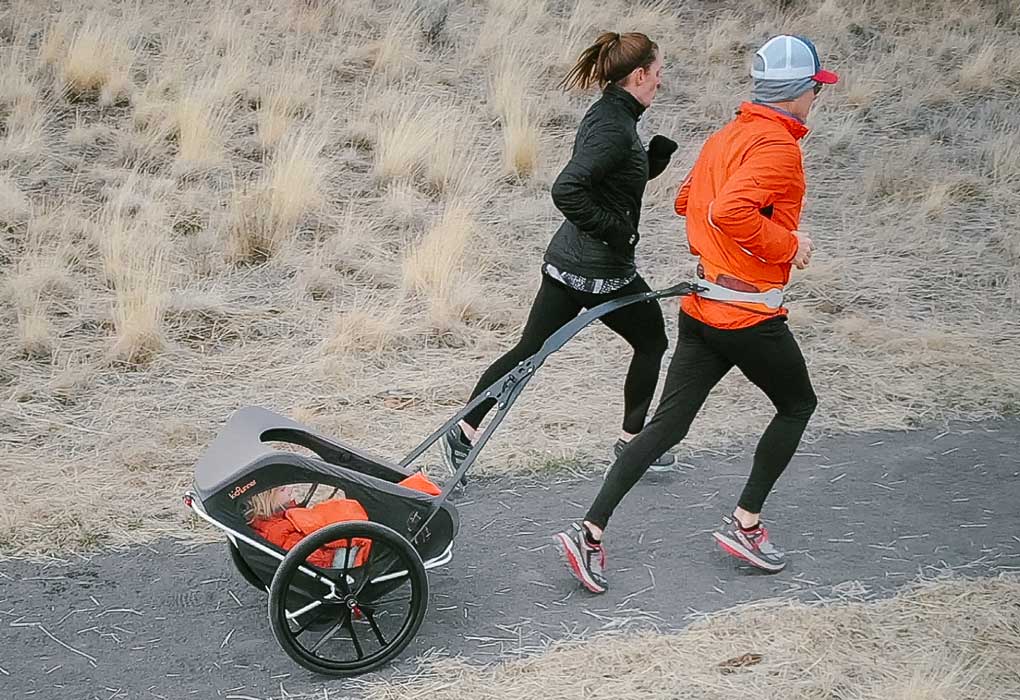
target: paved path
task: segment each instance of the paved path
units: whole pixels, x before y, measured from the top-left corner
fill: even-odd
[[[880,596],[917,577],[948,569],[975,576],[1020,571],[1020,420],[961,426],[949,430],[849,436],[804,448],[768,502],[775,539],[791,552],[791,566],[780,575],[759,575],[718,553],[708,534],[737,495],[746,471],[747,457],[702,459],[682,474],[650,475],[624,500],[609,534],[612,591],[596,598],[577,589],[548,544],[550,534],[584,510],[600,480],[558,476],[542,484],[475,480],[460,498],[461,530],[452,564],[430,576],[431,605],[419,635],[389,672],[407,670],[422,653],[463,654],[483,661],[532,650],[548,641],[608,629],[655,625],[662,630],[680,627],[695,614],[777,595],[831,595],[834,588]],[[47,567],[15,562],[0,565],[0,698],[276,698],[327,687],[331,698],[345,697],[356,685],[343,681],[324,682],[295,666],[276,645],[266,619],[265,597],[245,584],[230,567],[223,546],[191,546],[162,542],[125,553]]]

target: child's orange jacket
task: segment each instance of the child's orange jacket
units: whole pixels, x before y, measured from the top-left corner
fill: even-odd
[[[796,236],[806,187],[799,141],[809,130],[795,117],[761,104],[743,103],[734,119],[707,139],[688,177],[683,181],[675,201],[675,213],[686,218],[686,232],[691,253],[700,257],[700,269],[707,280],[742,291],[766,291],[786,286],[798,244]],[[681,300],[684,312],[714,327],[727,329],[754,326],[769,316],[786,313],[785,307],[774,311],[763,305],[716,301],[689,295]]]
[[[368,514],[357,500],[350,499],[332,499],[307,507],[289,507],[282,512],[267,518],[255,518],[250,525],[258,535],[269,542],[289,551],[303,538],[321,528],[338,522],[369,519]],[[327,568],[332,566],[335,550],[352,546],[358,548],[354,561],[349,562],[350,567],[362,566],[367,559],[370,551],[371,540],[353,537],[353,545],[348,545],[347,541],[343,539],[328,543],[311,554],[307,561],[316,566]],[[418,472],[400,481],[400,485],[435,496],[440,494],[440,489],[422,473]]]
[[[252,521],[251,526],[260,537],[286,550],[290,550],[308,535],[328,525],[340,522],[354,520],[368,520],[367,513],[358,501],[350,499],[331,499],[316,504],[310,507],[292,507],[268,518],[259,518]],[[308,556],[307,562],[326,569],[332,566],[335,550],[349,546],[346,539],[328,543]],[[361,566],[367,559],[371,542],[360,538],[354,538],[353,546],[358,547],[358,552],[351,566]]]

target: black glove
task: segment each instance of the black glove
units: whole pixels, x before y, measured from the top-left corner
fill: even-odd
[[[628,253],[634,249],[640,239],[640,235],[636,228],[628,222],[621,220],[612,237],[605,242],[613,249],[621,252]]]
[[[678,148],[678,144],[667,137],[660,135],[654,135],[650,141],[648,147],[648,152],[650,157],[657,159],[669,160],[672,155]]]

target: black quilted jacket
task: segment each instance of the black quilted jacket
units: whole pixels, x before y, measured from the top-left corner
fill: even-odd
[[[551,192],[554,203],[565,218],[547,248],[545,261],[564,271],[590,278],[608,278],[627,277],[635,272],[634,250],[639,237],[638,230],[642,197],[647,181],[659,175],[666,167],[678,145],[661,136],[654,137],[647,152],[637,134],[636,125],[645,107],[624,89],[611,84],[589,109],[579,125],[571,158],[554,183]]]

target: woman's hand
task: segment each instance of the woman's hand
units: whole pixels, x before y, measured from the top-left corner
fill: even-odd
[[[664,159],[668,160],[678,148],[678,144],[667,137],[660,135],[654,135],[649,143],[648,150],[650,157],[658,159]]]
[[[621,252],[628,253],[634,249],[640,239],[640,235],[636,228],[628,222],[620,220],[620,225],[616,229],[615,234],[606,242],[610,247]]]
[[[662,135],[654,135],[650,141],[648,147],[649,172],[648,177],[649,180],[656,178],[664,171],[669,164],[672,155],[678,148],[677,143]]]

